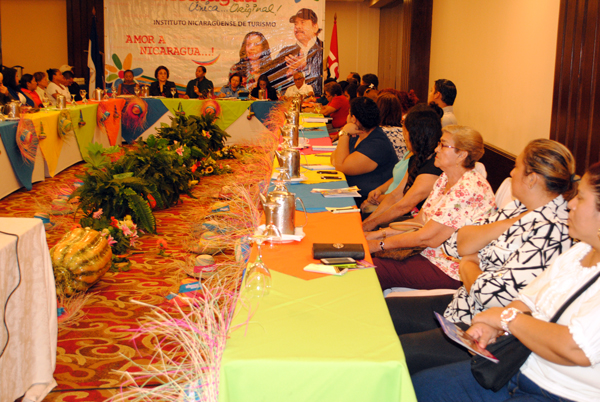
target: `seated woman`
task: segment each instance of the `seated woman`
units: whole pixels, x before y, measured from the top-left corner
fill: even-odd
[[[371,190],[389,179],[392,175],[392,169],[398,160],[395,152],[389,140],[379,126],[379,110],[374,101],[366,98],[355,98],[350,105],[350,112],[347,119],[348,123],[340,130],[338,144],[331,156],[331,162],[335,169],[344,173],[349,186],[358,186],[361,198],[355,198],[358,206],[365,200]]]
[[[442,137],[436,149],[435,165],[444,172],[437,180],[431,193],[418,214],[411,220],[405,221],[423,224],[422,228],[414,232],[397,234],[395,230],[388,228],[375,232],[366,232],[370,253],[397,248],[426,248],[421,253],[400,261],[386,258],[374,258],[373,262],[376,267],[376,272],[383,290],[395,287],[405,287],[421,289],[456,288],[460,286],[457,260],[446,255],[442,249],[443,243],[451,237],[454,232],[469,222],[488,217],[495,209],[494,194],[487,180],[473,168],[484,152],[482,136],[477,132],[469,127],[454,125],[444,127]]]
[[[42,102],[36,91],[37,87],[37,83],[33,75],[29,74],[24,74],[21,78],[20,83],[21,91],[34,103],[34,107],[38,108],[42,107]]]
[[[330,132],[336,132],[345,125],[348,115],[350,107],[350,103],[346,97],[342,95],[341,86],[333,81],[325,85],[324,90],[325,96],[328,102],[327,104],[321,108],[321,114],[331,117],[334,120],[332,120]]]
[[[11,102],[13,99],[10,94],[7,87],[3,85],[3,75],[0,71],[0,105],[4,105]]]
[[[218,97],[223,98],[227,97],[230,98],[238,98],[238,92],[244,89],[239,85],[241,85],[242,77],[240,73],[233,73],[229,78],[229,83],[222,87],[221,91],[219,93]]]
[[[442,173],[441,169],[435,166],[435,150],[440,140],[442,133],[440,116],[427,105],[421,104],[411,109],[404,120],[403,129],[403,137],[411,158],[401,160],[393,169],[393,178],[382,184],[369,193],[368,198],[362,206],[364,212],[370,212],[368,207],[378,205],[376,210],[362,222],[363,230],[370,231],[375,229],[409,213],[415,209],[420,209],[433,189],[433,185]]]
[[[381,119],[380,126],[392,144],[399,160],[403,159],[407,152],[407,148],[402,131],[402,124],[403,116],[401,104],[397,96],[391,93],[387,92],[382,94],[375,100],[380,111],[380,115]]]
[[[567,199],[571,198],[574,191],[573,174],[575,170],[574,158],[567,148],[555,141],[541,139],[530,142],[517,158],[515,167],[511,173],[513,195],[516,199],[476,226],[465,226],[444,245],[445,254],[456,257],[463,256],[459,266],[460,278],[463,284],[454,295],[415,298],[393,297],[386,299],[391,316],[405,351],[408,368],[412,374],[425,369],[466,359],[470,356],[464,349],[445,338],[433,315],[434,310],[445,315],[447,319],[467,328],[475,314],[491,307],[505,306],[516,297],[518,292],[539,275],[563,252],[573,245],[573,240],[569,236],[567,224]]]
[[[47,72],[50,83],[48,85],[46,89],[46,93],[52,105],[56,105],[56,102],[58,94],[65,96],[67,102],[71,102],[71,95],[68,89],[65,85],[65,81],[63,76],[59,69],[48,69]]]
[[[511,333],[533,352],[516,375],[503,388],[496,392],[482,388],[472,375],[469,360],[424,371],[411,378],[419,401],[485,401],[498,402],[514,400],[525,401],[600,401],[600,337],[600,281],[597,277],[600,271],[600,163],[589,168],[582,179],[577,196],[569,202],[569,235],[581,241],[558,257],[547,269],[520,291],[516,299],[504,307],[492,307],[474,317],[472,326],[466,331],[484,348],[506,331]],[[591,285],[565,309],[556,323],[548,322],[575,292],[594,279]]]
[[[135,95],[135,89],[138,84],[134,80],[134,74],[132,70],[125,70],[123,78],[123,82],[119,86],[117,90],[117,95]]]
[[[20,101],[22,105],[26,104],[33,107],[34,105],[33,100],[25,96],[21,91],[16,79],[17,71],[15,68],[4,67],[2,71],[3,77],[3,84],[7,89],[11,98]]]
[[[275,89],[271,85],[269,80],[266,74],[264,74],[259,77],[257,85],[253,88],[250,94],[251,98],[255,99],[259,99],[259,90],[266,90],[267,99],[273,101],[277,101],[278,99],[277,93]]]
[[[159,66],[155,71],[154,75],[157,81],[152,82],[149,88],[149,96],[162,96],[168,98],[178,98],[179,96],[174,82],[168,80],[170,74],[168,68],[164,66]],[[173,96],[172,89],[175,89],[174,95]]]
[[[343,94],[348,100],[349,102],[353,99],[357,97],[357,85],[353,84],[350,84],[344,89]]]
[[[41,100],[46,92],[46,89],[49,83],[47,75],[45,72],[37,72],[33,74],[33,75],[37,83],[36,93],[37,93]]]

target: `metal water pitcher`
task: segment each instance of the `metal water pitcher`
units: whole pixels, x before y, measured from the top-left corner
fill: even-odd
[[[141,89],[141,96],[144,97],[149,97],[149,87],[147,85],[143,85]]]
[[[286,124],[281,128],[282,134],[285,140],[289,139],[291,146],[296,147],[300,146],[299,145],[299,129],[297,126],[290,124]]]
[[[94,96],[94,100],[98,101],[102,101],[104,92],[105,91],[101,88],[96,88],[95,91]]]
[[[16,100],[13,100],[5,105],[5,113],[8,117],[9,118],[19,118],[20,116],[21,109],[21,105],[20,101]]]
[[[258,94],[258,99],[262,100],[266,100],[267,98],[267,91],[264,89],[259,89]]]
[[[300,150],[289,147],[285,147],[280,151],[275,151],[276,156],[279,164],[287,172],[289,177],[293,179],[296,178],[300,178]]]
[[[57,94],[56,101],[56,108],[59,109],[65,109],[66,107],[66,98],[65,96],[61,94]]]
[[[307,224],[307,214],[306,209],[301,199],[288,191],[284,185],[276,185],[276,188],[265,196],[259,194],[264,207],[264,203],[275,203],[277,206],[271,209],[265,207],[265,221],[273,223],[279,230],[283,234],[294,235],[296,228],[295,221],[296,201],[299,200],[305,215],[305,221],[303,227]]]

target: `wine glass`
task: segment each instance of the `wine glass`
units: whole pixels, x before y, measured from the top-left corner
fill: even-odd
[[[116,99],[117,95],[117,91],[114,85],[115,84],[111,84],[111,97],[114,99]]]
[[[274,223],[274,209],[279,205],[273,201],[264,203],[264,206],[267,210],[265,214],[268,218],[268,222],[266,222],[265,231],[264,229],[263,233],[266,237],[265,241],[266,240],[270,242],[271,247],[273,247],[275,242],[282,240],[282,235],[280,230]]]
[[[257,257],[255,261],[248,265],[244,280],[244,288],[248,297],[251,298],[260,298],[269,294],[272,282],[270,271],[262,260],[261,244],[267,239],[267,235],[263,234],[261,235],[256,235],[251,238],[255,243],[257,247]]]
[[[42,103],[45,109],[45,112],[48,112],[48,107],[50,104],[50,100],[47,94],[45,92],[42,97]]]
[[[172,89],[171,87],[171,91],[170,89],[172,96],[172,98],[175,98],[175,94],[177,90],[175,90],[177,89],[173,87]]]
[[[321,114],[321,110],[322,106],[320,103],[316,102],[314,107],[315,113],[320,114]]]
[[[86,104],[87,104],[87,100],[86,95],[87,95],[87,91],[83,89],[81,89],[80,92],[80,94],[82,98],[83,103]]]

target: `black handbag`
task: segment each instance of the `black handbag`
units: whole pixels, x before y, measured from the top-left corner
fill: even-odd
[[[478,355],[474,355],[471,359],[471,370],[474,377],[481,386],[496,392],[505,386],[508,382],[520,369],[531,353],[531,351],[514,336],[510,334],[498,338],[495,343],[489,344],[486,349],[500,361],[495,363]],[[549,322],[556,323],[566,308],[596,281],[600,275],[600,271],[564,303],[564,304],[555,314]]]

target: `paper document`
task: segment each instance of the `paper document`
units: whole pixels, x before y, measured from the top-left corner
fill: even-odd
[[[473,339],[470,335],[466,333],[459,327],[445,318],[435,311],[434,313],[438,321],[439,321],[444,332],[451,340],[465,347],[471,351],[495,363],[498,363],[498,359],[485,349],[480,347],[476,340]]]

